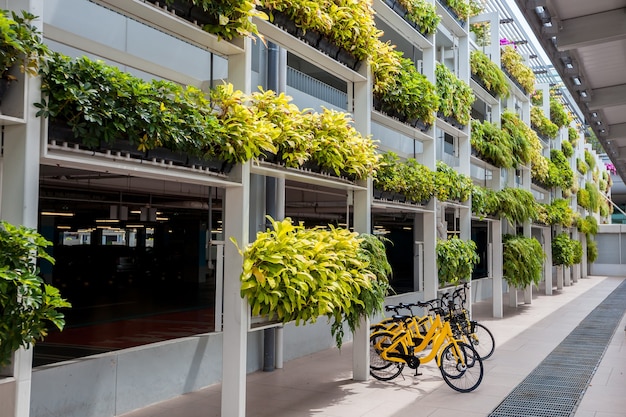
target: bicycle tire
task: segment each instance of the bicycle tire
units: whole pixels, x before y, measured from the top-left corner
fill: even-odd
[[[484,371],[482,360],[478,354],[472,346],[463,342],[457,342],[458,352],[455,345],[451,343],[447,345],[441,353],[439,367],[443,378],[447,385],[456,391],[464,393],[473,391],[479,386],[482,380]],[[462,362],[458,359],[463,358]]]
[[[473,322],[472,325],[473,331],[468,334],[468,339],[473,347],[477,352],[482,360],[485,360],[492,356],[495,350],[495,339],[489,329],[482,324]]]
[[[404,369],[405,363],[399,362],[388,361],[382,358],[380,355],[385,346],[389,346],[394,337],[394,333],[382,331],[384,332],[378,332],[370,336],[370,375],[379,380],[384,381],[388,381],[393,379],[400,375]],[[406,355],[406,348],[403,344],[400,344],[396,347],[396,351],[402,355]]]

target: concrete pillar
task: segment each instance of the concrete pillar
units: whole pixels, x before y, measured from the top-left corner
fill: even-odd
[[[371,134],[371,109],[373,105],[371,92],[372,84],[372,78],[369,65],[363,65],[359,72],[366,77],[366,81],[353,84],[354,98],[352,105],[354,112],[355,128],[364,136]],[[353,380],[364,381],[369,378],[369,317],[362,317],[358,327],[353,335]],[[355,190],[353,193],[354,231],[361,233],[372,233],[371,214],[371,205],[373,198],[373,180],[369,178],[359,183],[365,188]]]
[[[221,402],[222,416],[245,417],[246,387],[247,336],[249,325],[249,311],[247,300],[240,297],[240,277],[243,261],[235,246],[228,241],[225,246],[224,283],[223,349],[222,357],[223,369]],[[230,175],[241,180],[241,186],[226,188],[224,200],[224,236],[234,237],[240,246],[246,246],[249,242],[250,180],[250,161],[244,165],[237,165]],[[229,57],[229,80],[235,88],[247,93],[251,93],[251,40],[246,38],[244,42],[244,53]]]

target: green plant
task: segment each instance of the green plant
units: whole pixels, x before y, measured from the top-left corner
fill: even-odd
[[[589,168],[586,162],[583,160],[579,158],[576,158],[576,163],[577,169],[580,174],[585,175],[588,171]]]
[[[504,168],[513,168],[516,162],[513,153],[513,145],[509,134],[505,131],[499,128],[496,124],[485,121],[481,122],[477,120],[471,120],[471,134],[470,139],[472,147],[477,151],[481,158],[497,167]]]
[[[541,146],[536,135],[533,136],[532,131],[515,113],[510,110],[505,110],[501,115],[501,128],[509,135],[512,146],[512,154],[515,164],[515,168],[519,165],[526,165],[531,163],[531,156],[536,149]]]
[[[593,235],[597,234],[598,230],[598,226],[597,221],[595,217],[591,215],[588,215],[584,218],[579,218],[577,222],[577,227],[578,231],[587,235]]]
[[[483,47],[491,45],[491,29],[490,22],[486,21],[482,22],[470,23],[470,31],[475,34],[476,40],[477,45]]]
[[[507,219],[510,223],[522,223],[527,220],[535,220],[538,216],[535,199],[531,192],[523,189],[507,187],[495,193],[495,201],[492,207],[492,211],[490,214]]]
[[[48,48],[42,41],[40,32],[32,23],[37,17],[26,11],[21,11],[21,15],[13,11],[3,10],[0,14],[0,52],[0,78],[4,78],[10,80],[16,79],[6,73],[15,65],[19,64],[20,70],[32,76],[36,76],[39,68],[46,58],[49,52]]]
[[[311,151],[310,159],[319,164],[322,169],[340,175],[344,173],[352,174],[358,178],[365,178],[374,173],[379,159],[376,153],[376,146],[370,137],[364,137],[355,129],[346,113],[324,108],[314,119],[312,128]]]
[[[553,139],[558,135],[559,127],[555,124],[547,117],[545,116],[543,112],[540,107],[535,106],[531,106],[531,125],[538,133],[547,138]]]
[[[424,0],[400,0],[400,3],[406,8],[407,12],[405,18],[417,24],[421,33],[425,35],[429,35],[435,33],[441,18],[437,13],[435,5]]]
[[[588,263],[592,263],[596,261],[598,257],[598,250],[597,243],[596,241],[589,238],[587,240],[587,261]]]
[[[536,239],[521,236],[505,235],[503,238],[503,277],[511,287],[523,288],[533,284],[538,285],[541,279],[542,275],[543,262],[545,258],[545,254],[541,245]]]
[[[243,268],[241,276],[241,296],[247,299],[253,315],[264,315],[284,323],[295,321],[295,325],[316,321],[319,316],[325,316],[333,320],[331,330],[336,339],[337,345],[341,346],[343,334],[341,328],[342,322],[347,322],[351,330],[355,330],[361,316],[368,316],[380,311],[388,289],[388,277],[390,270],[386,257],[383,243],[348,230],[331,227],[308,229],[301,224],[295,226],[289,218],[282,221],[276,221],[268,217],[273,229],[257,233],[256,240],[244,248],[238,248],[243,258]]]
[[[589,150],[585,149],[584,154],[584,158],[590,170],[594,170],[596,166],[596,160],[594,156]]]
[[[425,166],[417,162],[414,158],[410,158],[403,162],[394,152],[388,151],[381,155],[380,165],[373,179],[374,187],[380,190],[403,194],[407,199],[417,202],[423,202],[431,199],[434,192],[434,175],[432,171]]]
[[[568,130],[568,139],[573,146],[576,146],[577,142],[579,138],[579,133],[577,129],[573,127],[569,127]]]
[[[39,270],[35,263],[36,259],[53,263],[55,261],[44,249],[52,244],[34,230],[23,226],[15,226],[4,221],[0,223],[0,366],[6,365],[11,359],[13,352],[22,347],[28,347],[48,335],[47,325],[51,324],[62,330],[64,326],[64,315],[58,309],[70,307],[69,303],[62,298],[57,288],[45,283],[39,275]]]
[[[551,95],[550,100],[550,118],[551,122],[555,124],[558,128],[567,126],[571,120],[570,116],[565,109],[563,103]]]
[[[522,56],[518,53],[514,47],[510,45],[507,45],[501,48],[501,61],[503,69],[507,72],[519,83],[526,93],[531,94],[533,93],[536,80],[533,72],[523,61]]]
[[[553,265],[558,265],[569,266],[573,265],[574,261],[574,247],[572,241],[567,233],[563,232],[552,239],[552,261]]]
[[[508,97],[509,91],[508,81],[505,74],[503,72],[483,51],[475,50],[470,53],[470,66],[472,74],[480,79],[488,91],[489,91],[495,96]]]
[[[392,75],[385,71],[374,73],[375,82],[374,91],[375,96],[380,103],[381,110],[391,116],[397,116],[401,121],[413,124],[420,121],[429,126],[435,122],[435,115],[440,103],[435,86],[423,75],[418,72],[413,62],[398,52],[393,52],[397,57],[399,65],[398,71],[391,81],[383,77]],[[383,66],[382,68],[389,69]]]
[[[258,29],[252,21],[252,17],[256,17],[267,20],[267,15],[263,12],[256,9],[259,1],[253,0],[178,0],[190,3],[201,8],[205,12],[201,24],[203,30],[207,32],[215,35],[222,39],[231,40],[235,38],[248,36],[259,35]],[[170,5],[174,3],[174,0],[165,0],[165,4]]]
[[[495,212],[498,204],[498,197],[496,191],[480,186],[474,185],[472,192],[472,213],[482,218],[486,216],[491,215]]]
[[[573,147],[569,141],[563,141],[561,144],[562,148],[561,149],[565,157],[569,159],[570,158],[573,156],[574,152],[574,151]]]
[[[564,199],[558,198],[560,199],[554,199],[550,204],[538,204],[538,208],[539,214],[538,219],[543,223],[549,225],[560,225],[567,228],[572,226],[577,223],[578,215],[571,208],[569,205],[569,201]]]
[[[436,247],[438,274],[440,286],[443,286],[447,284],[454,285],[460,281],[465,279],[469,279],[475,266],[479,261],[479,257],[476,251],[476,244],[471,240],[466,241],[456,237],[451,237],[446,240],[438,239]]]
[[[582,262],[583,253],[582,248],[582,244],[580,241],[576,240],[572,240],[571,245],[572,243],[573,255],[573,264],[578,264]]]
[[[435,185],[434,194],[437,199],[441,201],[445,201],[449,200],[463,202],[470,198],[473,188],[473,184],[472,180],[469,176],[459,173],[451,167],[446,164],[442,161],[438,160],[436,163],[436,170],[434,176],[434,181]]]
[[[454,13],[459,20],[463,22],[467,21],[470,17],[475,16],[481,13],[484,7],[483,1],[477,0],[443,0]]]
[[[475,99],[472,89],[467,83],[460,79],[442,63],[437,63],[435,71],[436,81],[436,87],[440,100],[439,111],[444,117],[453,119],[464,126],[469,123],[471,107]]]

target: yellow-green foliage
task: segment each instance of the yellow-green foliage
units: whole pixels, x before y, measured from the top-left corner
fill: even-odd
[[[547,117],[545,116],[543,112],[540,107],[535,106],[531,106],[531,126],[536,129],[538,133],[548,138],[554,139],[558,135],[559,127],[555,124]]]
[[[527,93],[531,94],[533,93],[536,80],[533,71],[524,63],[520,54],[516,51],[514,47],[510,45],[506,45],[501,50],[501,62],[503,67],[524,89]]]
[[[438,239],[436,246],[437,261],[439,282],[441,286],[448,284],[453,285],[464,279],[469,279],[474,267],[479,261],[479,257],[476,251],[476,244],[471,240],[466,241],[454,236],[445,240]]]
[[[503,72],[484,52],[477,50],[471,51],[470,60],[471,72],[480,79],[488,90],[497,96],[508,97],[509,91],[508,81],[505,74]]]
[[[316,321],[320,315],[334,320],[332,331],[337,339],[337,344],[341,346],[341,325],[345,320],[354,331],[361,316],[369,316],[380,310],[388,289],[388,276],[391,271],[383,248],[371,239],[366,239],[354,232],[334,227],[309,229],[300,224],[296,225],[288,218],[280,222],[269,218],[272,228],[257,234],[255,241],[238,251],[244,257],[241,278],[241,296],[247,299],[253,315],[262,315],[285,324],[294,320],[296,325]]]

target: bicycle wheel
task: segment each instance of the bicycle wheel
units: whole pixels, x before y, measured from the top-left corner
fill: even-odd
[[[370,374],[375,378],[382,381],[388,381],[397,377],[402,371],[405,365],[405,362],[396,362],[385,360],[380,356],[383,350],[389,346],[394,336],[392,332],[378,332],[370,336]],[[402,355],[406,355],[406,349],[403,344],[399,344],[395,350]]]
[[[477,352],[482,360],[488,359],[495,352],[495,340],[491,332],[483,325],[472,321],[471,326],[472,328],[467,336],[472,346]]]
[[[482,380],[484,370],[481,358],[471,345],[461,342],[457,342],[458,349],[451,343],[445,347],[440,356],[440,363],[439,367],[443,378],[447,385],[456,391],[465,393],[472,391],[478,387]]]

